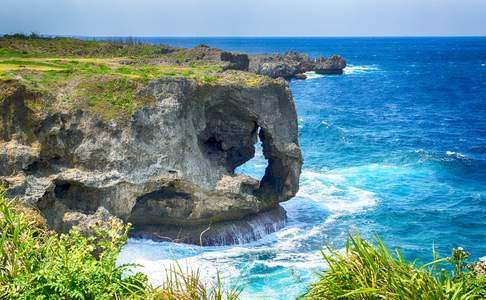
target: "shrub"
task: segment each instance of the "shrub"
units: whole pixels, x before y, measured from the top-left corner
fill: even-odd
[[[17,299],[50,299],[54,298],[75,299],[111,299],[144,294],[147,286],[147,278],[140,273],[124,277],[122,275],[127,272],[130,265],[116,266],[116,259],[126,239],[127,232],[129,228],[113,220],[109,222],[107,230],[96,230],[95,237],[82,237],[75,228],[67,234],[58,235],[39,225],[39,220],[27,216],[36,214],[31,210],[31,214],[26,214],[26,209],[19,209],[11,202],[6,201],[2,193],[0,193],[0,298]]]
[[[323,253],[324,258],[330,268],[319,275],[319,281],[311,285],[308,290],[302,297],[306,299],[439,299],[483,299],[486,289],[486,278],[477,276],[472,272],[466,272],[466,260],[470,254],[459,248],[454,250],[450,257],[437,259],[434,252],[434,260],[430,263],[418,266],[416,261],[406,262],[397,248],[394,255],[390,252],[378,236],[375,239],[374,245],[364,240],[359,236],[350,236],[347,241],[344,253],[337,252],[328,247],[330,254]],[[438,271],[439,265],[447,262],[452,266],[452,272],[442,269]]]
[[[157,299],[190,300],[194,299],[207,300],[237,299],[239,292],[223,290],[219,276],[215,285],[208,287],[201,282],[198,272],[182,272],[180,267],[167,271],[165,286],[159,287],[152,287],[143,273],[130,273],[131,264],[117,265],[116,261],[122,247],[126,241],[129,225],[124,225],[113,219],[106,224],[93,227],[94,236],[84,237],[74,228],[67,234],[58,234],[48,230],[45,222],[37,210],[18,205],[5,199],[3,189],[0,185],[0,299]]]

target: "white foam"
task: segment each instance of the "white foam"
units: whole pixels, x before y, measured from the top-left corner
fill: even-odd
[[[349,65],[342,71],[347,75],[354,74],[368,73],[366,72],[378,71],[380,70],[377,65],[368,65],[370,66],[363,65],[359,66]]]
[[[345,173],[349,173],[349,169],[343,169],[325,173],[321,173],[305,170],[302,173],[301,178],[302,184],[297,196],[313,201],[323,208],[331,213],[330,217],[326,221],[327,223],[332,222],[340,216],[357,213],[376,205],[377,201],[374,193],[363,189],[347,185]]]
[[[202,281],[210,284],[215,282],[218,272],[225,286],[231,286],[236,283],[243,282],[250,274],[253,279],[259,276],[266,280],[271,280],[266,276],[278,276],[279,268],[292,272],[296,277],[309,276],[319,270],[325,268],[324,260],[319,250],[307,251],[310,241],[320,241],[325,242],[323,234],[331,223],[341,216],[359,213],[376,205],[377,201],[374,193],[354,186],[350,178],[372,171],[375,166],[352,167],[323,172],[304,170],[301,177],[301,188],[297,197],[284,204],[289,216],[288,226],[277,232],[266,236],[261,240],[246,245],[222,247],[202,247],[190,245],[182,245],[165,242],[158,242],[130,239],[119,257],[119,263],[131,263],[144,265],[133,269],[145,273],[152,284],[157,285],[163,284],[166,277],[166,272],[172,268],[179,268],[184,272],[188,273],[199,270]],[[301,214],[313,214],[313,207],[327,212],[322,215],[325,220],[308,222]],[[243,293],[242,298],[253,299],[255,295],[254,290]],[[276,291],[269,286],[269,290],[259,291],[267,297]],[[255,274],[254,269],[271,269],[270,273]],[[289,284],[296,284],[304,279],[289,279]]]
[[[202,252],[202,247],[199,254],[185,257],[179,257],[175,254],[171,257],[167,257],[170,246],[164,245],[169,243],[161,243],[144,240],[139,240],[135,241],[130,239],[125,247],[119,257],[118,264],[127,263],[141,265],[131,269],[134,271],[140,271],[147,275],[150,282],[157,286],[162,285],[166,278],[167,272],[180,269],[183,273],[188,274],[199,270],[201,279],[204,283],[209,284],[214,283],[218,274],[223,278],[231,278],[239,275],[239,272],[231,262],[233,257],[238,256],[238,247],[232,248],[227,250]],[[149,247],[155,243],[158,247]],[[172,247],[179,247],[179,245],[172,244]],[[149,249],[143,247],[148,245]]]
[[[311,71],[303,73],[305,74],[307,78],[306,79],[308,80],[324,77],[324,75],[316,73],[315,71]]]
[[[332,125],[328,122],[323,120],[322,122],[321,120],[321,124],[325,126],[327,127],[325,128],[328,128]]]
[[[446,155],[450,156],[454,156],[458,158],[464,158],[467,157],[463,154],[459,152],[450,151],[446,151]]]

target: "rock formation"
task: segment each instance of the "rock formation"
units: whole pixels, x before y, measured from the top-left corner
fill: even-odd
[[[311,59],[308,55],[302,53],[290,51],[282,55],[278,54],[266,54],[250,56],[249,71],[258,74],[276,78],[281,77],[287,79],[295,77],[299,79],[304,79],[301,74],[310,71],[314,71],[321,74],[342,74],[343,70],[346,66],[346,62],[342,57],[334,55],[329,58],[319,57],[315,59]]]
[[[134,111],[127,121],[104,120],[82,109],[34,112],[26,103],[43,96],[14,81],[0,81],[0,181],[8,185],[7,196],[28,205],[37,207],[52,228],[64,232],[74,225],[81,226],[113,216],[132,223],[137,236],[175,239],[182,242],[210,244],[245,242],[227,227],[239,224],[251,239],[280,228],[284,223],[285,214],[277,203],[293,198],[298,189],[302,160],[297,138],[297,118],[291,94],[285,81],[268,79],[254,85],[231,82],[214,84],[197,82],[187,78],[164,77],[151,81],[139,93],[153,97],[155,103]],[[268,162],[264,177],[260,180],[235,173],[235,169],[253,157],[258,136],[262,142],[264,155]],[[230,63],[245,65],[238,55],[226,60]]]
[[[343,69],[346,67],[346,63],[343,58],[339,56],[334,55],[327,59],[321,57],[315,60],[313,66],[313,71],[320,74],[341,74],[343,73]]]
[[[206,45],[201,44],[193,48],[176,48],[164,45],[160,45],[159,53],[164,54],[153,58],[143,58],[142,60],[135,58],[131,60],[125,60],[126,64],[136,63],[141,61],[145,64],[179,65],[208,64],[216,65],[220,66],[222,70],[237,70],[248,71],[249,65],[249,55],[242,53],[224,51],[216,48],[212,48]]]

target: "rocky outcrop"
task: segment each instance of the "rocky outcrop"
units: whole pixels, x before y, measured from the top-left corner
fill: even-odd
[[[239,242],[230,238],[226,227],[239,224],[255,238],[281,227],[286,215],[279,210],[278,203],[293,197],[297,192],[302,160],[297,138],[297,118],[291,94],[284,80],[266,80],[256,85],[245,85],[232,82],[215,84],[195,82],[189,79],[168,77],[151,81],[140,93],[156,98],[155,103],[137,110],[127,121],[107,121],[80,109],[63,111],[34,111],[27,105],[44,96],[29,91],[17,82],[0,82],[1,121],[0,126],[0,180],[8,185],[7,196],[39,209],[51,227],[64,232],[74,225],[81,226],[113,216],[132,223],[136,232],[143,232],[144,236],[162,236],[190,242],[207,244]],[[253,157],[258,136],[262,142],[264,155],[268,162],[264,177],[259,181],[253,178],[235,173],[235,169]],[[255,230],[257,222],[265,228],[261,233]],[[254,217],[263,213],[263,220]]]
[[[249,64],[249,59],[247,54],[234,52],[223,51],[219,49],[209,47],[205,45],[200,45],[194,48],[186,50],[187,56],[186,54],[185,60],[189,62],[200,60],[210,63],[217,64],[221,66],[223,70],[241,70],[245,71],[248,70]]]
[[[323,74],[342,74],[345,67],[346,67],[346,63],[343,58],[339,56],[334,55],[327,59],[325,58],[319,58],[314,61],[313,69],[316,73]]]
[[[152,58],[135,59],[122,61],[126,64],[141,63],[145,64],[168,65],[178,65],[187,66],[196,64],[200,64],[204,65],[208,64],[220,66],[222,70],[235,70],[248,71],[249,65],[249,56],[243,53],[224,51],[216,48],[212,48],[206,45],[201,44],[193,48],[175,48],[167,46],[160,46],[160,53],[164,55]]]
[[[266,54],[250,56],[249,71],[258,74],[276,78],[281,77],[287,79],[293,78],[300,74],[310,71],[314,71],[321,74],[342,74],[346,64],[345,60],[339,56],[331,56],[330,58],[320,57],[312,60],[308,55],[301,53],[292,51],[282,55],[278,54]],[[299,75],[297,79],[304,79],[302,75]]]

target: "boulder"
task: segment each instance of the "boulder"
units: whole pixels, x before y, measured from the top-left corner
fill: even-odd
[[[296,78],[294,79],[303,80],[307,79],[307,75],[303,73],[299,73],[294,76]]]
[[[249,71],[257,74],[276,78],[281,77],[285,79],[296,78],[303,79],[302,73],[310,71],[314,71],[321,74],[342,74],[346,64],[345,60],[339,56],[333,56],[328,59],[323,57],[320,57],[314,60],[307,55],[302,53],[292,51],[284,54],[263,54],[250,56]]]
[[[314,64],[313,71],[320,74],[342,74],[345,67],[346,67],[346,63],[344,59],[340,56],[338,56],[334,55],[327,59],[323,57],[317,58]]]

